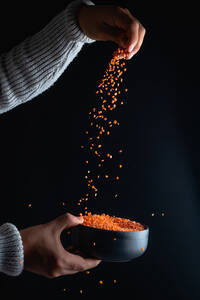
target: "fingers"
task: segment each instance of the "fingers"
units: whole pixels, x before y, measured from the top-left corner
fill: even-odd
[[[64,229],[76,226],[84,222],[82,217],[78,217],[73,215],[69,213],[65,213],[54,220],[50,222],[57,233],[61,233]]]
[[[132,58],[134,54],[135,55],[138,52],[142,45],[144,38],[145,35],[145,31],[144,27],[140,25],[139,27],[138,40],[136,44],[133,49],[129,52],[127,58],[128,60]]]
[[[120,7],[114,6],[110,6],[110,8],[106,17],[106,24],[114,29],[107,30],[107,33],[111,40],[117,43],[120,47],[127,48],[131,45],[133,45],[137,43],[138,37],[138,21],[129,13],[127,9],[124,9]],[[105,32],[106,34],[106,30],[102,30]]]
[[[57,275],[53,277],[55,277],[72,274],[75,274],[79,272],[83,272],[90,269],[97,267],[101,261],[96,259],[90,258],[84,258],[81,256],[70,253],[66,251],[65,251],[59,259],[54,267],[54,274],[56,274]]]
[[[125,36],[126,41],[125,44],[125,48],[129,51],[127,52],[131,52],[137,43],[139,38],[139,28],[140,24],[138,20],[132,16],[127,13],[127,10],[125,10],[125,12],[122,16],[123,26],[124,24]]]
[[[100,262],[99,260],[90,258],[84,258],[81,253],[76,254],[69,252],[64,249],[60,239],[60,234],[65,228],[69,228],[77,225],[83,223],[83,218],[77,217],[69,213],[67,213],[60,216],[54,220],[48,223],[43,225],[44,229],[44,233],[42,233],[42,240],[41,238],[42,247],[39,243],[39,248],[42,248],[41,253],[43,250],[42,256],[39,252],[39,273],[37,269],[37,274],[41,274],[49,278],[53,278],[61,276],[66,275],[72,274],[96,267]],[[42,260],[44,261],[43,265],[40,265]],[[74,251],[73,247],[70,251]]]
[[[124,21],[124,26],[126,29],[126,31],[125,35],[127,35],[127,43],[125,48],[127,49],[128,53],[131,53],[128,55],[128,59],[130,59],[133,55],[137,53],[141,47],[144,39],[145,33],[146,32],[144,27],[142,25],[137,19],[132,16],[128,9],[124,9],[124,17],[123,15]]]
[[[53,278],[66,275],[70,275],[75,274],[79,272],[83,272],[89,269],[91,269],[97,267],[101,261],[97,259],[91,258],[85,258],[81,256],[67,251],[63,248],[62,247],[58,247],[58,252],[54,254],[51,258],[51,260],[48,265],[48,278]]]
[[[115,41],[119,46],[127,50],[128,53],[131,53],[128,57],[129,60],[133,55],[137,53],[141,47],[144,39],[145,34],[145,30],[141,23],[134,17],[132,15],[128,9],[124,9],[119,7],[114,7],[116,8],[112,8],[113,19],[110,28],[107,25],[107,33],[111,40]],[[105,29],[104,32],[106,31]]]
[[[132,15],[128,9],[119,7],[115,5],[101,5],[87,6],[88,5],[81,7],[78,18],[79,24],[85,34],[92,39],[96,40],[107,41],[112,41],[118,44],[118,46],[124,49],[128,52],[131,53],[137,45],[137,52],[138,52],[142,44],[144,38],[145,30],[139,21]]]
[[[82,272],[87,270],[90,269],[97,267],[101,261],[97,259],[91,258],[84,258],[81,256],[75,254],[69,253],[67,253],[66,260],[66,266],[68,270],[69,268],[69,260],[70,262],[70,269],[73,271],[78,272]]]
[[[81,256],[83,258],[88,258],[88,256],[84,253],[78,249],[76,248],[72,245],[70,246],[69,246],[66,248],[64,249],[67,250],[69,253]]]

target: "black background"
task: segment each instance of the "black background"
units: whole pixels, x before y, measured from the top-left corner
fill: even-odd
[[[200,251],[199,220],[200,209],[199,190],[200,169],[199,110],[198,23],[197,8],[191,3],[175,6],[175,2],[146,3],[142,1],[132,2],[114,1],[108,3],[114,3],[128,7],[146,28],[146,35],[142,48],[134,58],[127,62],[126,85],[129,91],[126,97],[126,103],[119,113],[120,126],[113,136],[125,150],[123,158],[125,167],[120,174],[121,181],[117,187],[120,198],[114,200],[105,188],[105,196],[93,207],[98,211],[105,212],[135,219],[149,225],[150,229],[149,247],[143,256],[129,263],[103,263],[89,275],[79,274],[50,280],[24,271],[20,277],[14,278],[1,274],[0,281],[2,299],[12,299],[13,295],[25,296],[63,298],[109,296],[149,297],[147,299],[200,299],[199,286]],[[85,45],[68,69],[50,89],[32,101],[16,108],[0,117],[1,159],[0,184],[1,188],[0,215],[0,222],[12,222],[20,228],[46,222],[67,211],[77,213],[76,202],[80,197],[83,189],[83,164],[84,156],[79,147],[85,138],[83,133],[88,125],[88,113],[96,100],[95,89],[117,45],[110,42],[97,42],[90,45]],[[67,1],[48,2],[48,6],[37,5],[32,1],[8,5],[4,5],[1,10],[0,23],[1,43],[0,47],[1,53],[5,52],[28,36],[37,32],[58,13],[66,7]],[[103,286],[99,287],[98,280],[104,280]],[[113,279],[117,279],[117,285],[113,284]],[[78,292],[83,289],[83,296]],[[104,3],[99,0],[94,3]],[[32,208],[27,206],[32,202]]]

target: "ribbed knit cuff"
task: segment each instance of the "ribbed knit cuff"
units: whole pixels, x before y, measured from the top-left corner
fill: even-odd
[[[21,236],[16,226],[10,223],[6,223],[0,226],[0,272],[2,272],[8,275],[13,276],[18,276],[22,272],[24,264],[24,260],[23,247]]]
[[[77,14],[81,4],[91,5],[95,5],[94,3],[88,0],[76,0],[69,4],[65,10],[64,13],[66,17],[67,22],[65,23],[66,25],[66,29],[67,37],[71,36],[70,37],[70,39],[75,41],[78,42],[87,43],[91,43],[95,41],[96,40],[91,39],[84,34],[78,23]]]

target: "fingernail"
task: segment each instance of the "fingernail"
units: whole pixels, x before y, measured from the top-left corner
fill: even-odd
[[[136,44],[135,42],[131,44],[128,49],[128,52],[132,52]]]
[[[84,222],[84,218],[81,216],[79,217],[78,218],[80,223],[83,223]]]
[[[128,50],[129,53],[132,52],[132,51],[134,47],[135,46],[131,45]]]
[[[129,54],[127,59],[130,60],[135,54],[135,52],[131,52],[133,53]]]

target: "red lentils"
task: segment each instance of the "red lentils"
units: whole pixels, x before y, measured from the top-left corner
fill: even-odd
[[[112,119],[111,112],[115,110],[123,103],[122,98],[128,90],[125,88],[120,88],[120,86],[123,81],[122,74],[126,71],[125,62],[127,55],[124,49],[118,48],[113,54],[113,56],[109,63],[107,68],[97,88],[96,95],[99,101],[98,105],[96,107],[92,107],[89,112],[89,129],[85,130],[85,133],[88,139],[88,144],[80,146],[82,150],[87,151],[90,156],[90,152],[96,160],[96,168],[92,166],[92,171],[87,170],[88,176],[83,177],[87,180],[87,195],[83,196],[77,203],[83,211],[84,207],[84,201],[101,195],[97,192],[98,184],[101,184],[99,178],[101,177],[108,178],[107,171],[106,169],[108,160],[112,159],[113,155],[104,151],[103,143],[105,135],[106,136],[110,137],[112,128],[116,128],[119,123],[115,118]],[[86,157],[84,166],[87,166],[90,170],[90,162],[93,161]],[[115,180],[119,180],[119,176],[109,174],[109,178],[114,178]],[[116,163],[119,169],[122,169],[122,164]],[[107,158],[105,165],[100,164]],[[99,176],[98,170],[102,172]],[[117,151],[121,153],[122,149]]]
[[[133,221],[129,219],[122,218],[110,216],[103,213],[102,215],[88,213],[88,216],[84,215],[83,217],[84,221],[82,225],[90,227],[102,229],[106,230],[121,231],[141,231],[145,229],[145,227],[141,224],[137,222]]]

